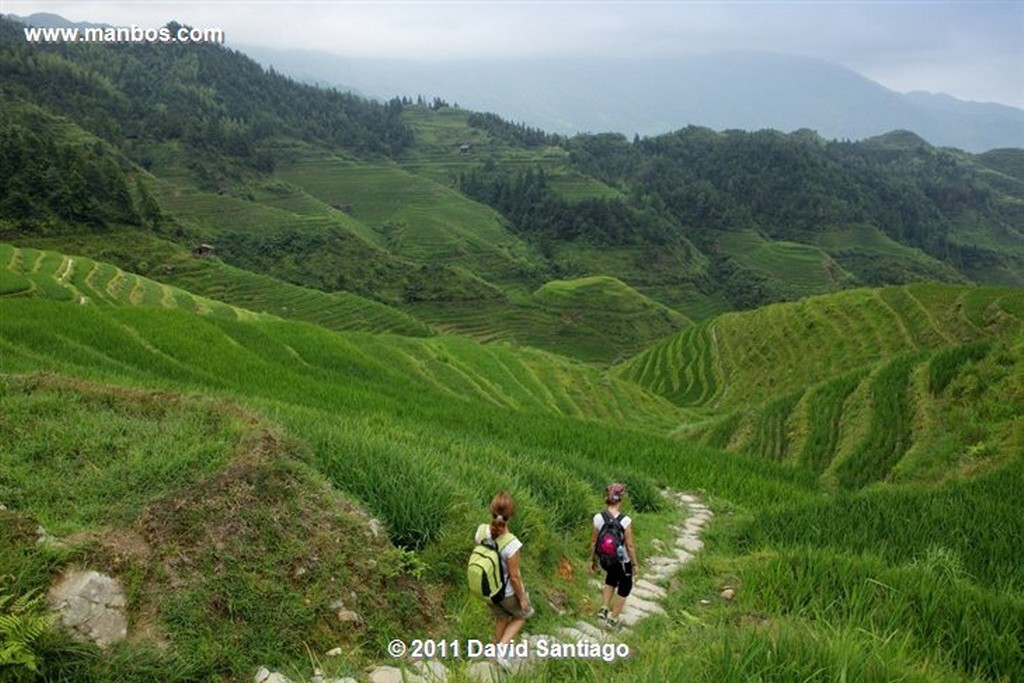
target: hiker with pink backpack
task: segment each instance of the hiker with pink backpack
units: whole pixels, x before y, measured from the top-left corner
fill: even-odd
[[[631,518],[621,512],[620,507],[627,488],[621,483],[612,483],[605,488],[606,509],[594,515],[591,539],[592,556],[591,571],[596,571],[598,563],[606,573],[603,590],[602,605],[597,617],[613,629],[617,628],[619,616],[632,589],[634,573],[638,565],[633,539]]]

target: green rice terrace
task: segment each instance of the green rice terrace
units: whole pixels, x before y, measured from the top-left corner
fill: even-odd
[[[507,341],[484,344],[457,336],[407,336],[427,329],[349,329],[296,313],[289,318],[258,302],[265,293],[304,292],[183,256],[173,277],[206,293],[202,296],[84,257],[6,244],[0,250],[0,488],[1,606],[18,595],[22,631],[2,631],[7,642],[26,642],[40,680],[250,680],[261,665],[305,681],[317,667],[330,676],[364,676],[373,665],[392,664],[385,647],[392,638],[487,638],[488,613],[466,595],[463,576],[468,537],[494,491],[508,487],[521,507],[512,524],[525,543],[524,576],[539,611],[529,628],[540,633],[595,611],[597,595],[585,572],[587,527],[607,480],[624,479],[637,522],[640,557],[651,556],[678,516],[656,487],[698,491],[716,513],[703,550],[672,582],[663,615],[644,620],[627,638],[633,656],[621,661],[553,660],[517,677],[546,680],[1014,680],[1024,675],[1024,581],[1018,556],[1024,521],[1014,501],[1024,478],[1024,297],[1019,290],[932,285],[849,291],[693,323],[665,314],[682,331],[609,370]],[[27,629],[50,583],[75,566],[96,568],[125,583],[129,638],[100,652],[52,628]],[[615,279],[595,279],[545,284],[531,296],[551,311],[573,311],[596,300],[607,317],[660,307]],[[468,676],[468,663],[449,663],[452,677]],[[339,600],[358,621],[338,619]]]
[[[628,656],[541,658],[507,671],[463,657],[442,660],[446,681],[591,681],[1007,683],[1024,680],[1024,251],[1022,162],[1019,149],[976,154],[932,146],[906,130],[859,142],[826,140],[809,131],[715,131],[695,126],[653,137],[601,133],[562,137],[442,102],[380,101],[297,83],[219,45],[28,45],[18,24],[0,16],[0,571],[0,683],[277,683],[423,681],[424,664],[388,650],[394,643],[490,641],[495,625],[487,606],[466,593],[466,561],[493,494],[507,489],[518,505],[510,527],[522,540],[522,577],[536,611],[524,630],[532,636],[581,628],[628,650]],[[591,520],[611,481],[625,482],[642,578],[656,582],[642,619],[611,635],[597,631],[600,589],[589,571]]]

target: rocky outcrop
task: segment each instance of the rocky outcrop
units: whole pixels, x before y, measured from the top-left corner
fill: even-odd
[[[111,577],[92,570],[75,570],[66,573],[49,592],[48,605],[60,614],[60,622],[80,639],[91,641],[101,648],[105,648],[127,638],[127,623],[124,591],[119,581]]]

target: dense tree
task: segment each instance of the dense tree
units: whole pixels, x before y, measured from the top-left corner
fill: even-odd
[[[0,101],[0,217],[39,227],[56,220],[101,228],[111,222],[139,224],[140,218],[121,165],[122,159],[115,149],[98,139],[83,138],[79,131],[30,105]]]
[[[197,156],[223,155],[262,171],[273,167],[273,159],[260,152],[260,143],[282,135],[342,148],[365,155],[396,155],[412,143],[412,132],[401,120],[402,100],[381,104],[346,93],[299,84],[259,65],[243,55],[215,44],[131,44],[65,43],[45,45],[25,44],[20,25],[0,18],[0,71],[4,76],[0,90],[4,96],[30,100],[72,118],[90,132],[116,145],[127,139],[180,140]]]

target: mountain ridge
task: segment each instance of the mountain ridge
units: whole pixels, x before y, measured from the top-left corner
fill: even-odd
[[[861,139],[899,128],[913,130],[934,145],[979,152],[1001,147],[1024,147],[1024,109],[1001,104],[963,101],[946,94],[896,92],[846,67],[816,59],[771,53],[727,52],[660,59],[606,60],[454,60],[430,64],[396,60],[347,58],[313,51],[286,51],[247,45],[237,47],[255,60],[298,79],[329,83],[378,98],[436,96],[474,110],[487,111],[559,134],[610,132],[642,136],[662,134],[690,124],[721,130],[774,128],[785,132],[806,128],[832,139]]]

